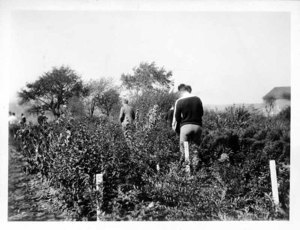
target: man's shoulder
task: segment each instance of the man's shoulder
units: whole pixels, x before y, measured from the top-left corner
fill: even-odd
[[[183,103],[187,101],[198,101],[202,102],[201,101],[200,97],[199,97],[195,95],[188,95],[190,96],[180,98],[175,102],[178,103]]]
[[[175,101],[175,104],[179,104],[177,103],[185,99],[187,97],[182,97],[178,99]]]

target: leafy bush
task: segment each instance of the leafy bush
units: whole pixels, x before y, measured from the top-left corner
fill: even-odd
[[[105,180],[112,180],[121,179],[120,173],[115,169],[115,164],[119,165],[116,169],[125,170],[122,166],[127,161],[123,161],[129,151],[123,139],[121,130],[114,124],[109,123],[105,121],[73,120],[71,121],[62,121],[58,123],[47,124],[44,126],[36,126],[28,127],[20,131],[19,134],[23,143],[23,154],[28,163],[26,170],[31,173],[40,173],[46,178],[51,181],[51,185],[61,190],[60,196],[65,202],[66,208],[74,210],[76,219],[83,217],[93,218],[95,206],[95,199],[94,178],[95,174],[102,172],[107,172]],[[114,169],[113,176],[109,173]]]
[[[175,102],[178,97],[179,96],[175,93],[168,93],[168,91],[161,90],[157,89],[154,89],[143,92],[141,95],[137,95],[133,101],[132,102],[133,107],[138,108],[139,112],[139,122],[140,122],[144,123],[150,108],[153,108],[154,104],[158,106],[158,113],[159,113],[163,114],[167,112]]]
[[[277,118],[281,120],[290,121],[291,117],[291,107],[289,106],[287,107],[281,111],[280,112],[277,116]]]
[[[179,143],[178,136],[163,122],[160,106],[148,107],[146,115],[123,134],[121,126],[106,119],[64,119],[41,126],[28,126],[18,131],[18,135],[22,144],[22,151],[24,158],[28,163],[26,169],[28,173],[42,174],[52,187],[60,191],[59,195],[62,205],[61,209],[68,210],[72,218],[78,220],[96,220],[96,199],[102,199],[100,219],[105,220],[229,220],[250,219],[254,220],[269,219],[288,219],[289,205],[290,122],[279,117],[267,118],[242,108],[232,107],[223,112],[205,111],[202,141],[201,146],[190,145],[192,169],[192,177],[187,176],[180,161]],[[277,211],[270,197],[271,191],[269,168],[269,159],[276,160],[278,172],[279,193],[282,211]],[[95,191],[95,174],[104,172],[103,194]]]

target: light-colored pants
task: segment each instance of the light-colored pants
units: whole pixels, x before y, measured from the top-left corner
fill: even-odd
[[[183,155],[184,155],[184,142],[187,141],[190,143],[192,142],[196,144],[196,145],[200,145],[201,141],[202,127],[198,125],[192,124],[185,124],[187,125],[183,125],[180,129],[180,150]]]
[[[202,127],[198,125],[192,124],[185,124],[187,125],[183,125],[180,129],[180,142],[189,141],[189,142],[191,141],[198,145],[202,142],[201,141]]]
[[[183,125],[180,129],[180,144],[181,160],[179,161],[183,162],[184,160],[184,142],[187,141],[189,142],[189,150],[192,143],[193,143],[199,146],[201,143],[202,126],[191,124],[185,124],[187,125]],[[195,172],[196,169],[198,165],[199,159],[198,154],[193,152],[190,152],[190,156],[189,159],[192,173]]]

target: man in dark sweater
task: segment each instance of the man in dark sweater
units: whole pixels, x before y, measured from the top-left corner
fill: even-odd
[[[201,139],[202,127],[202,123],[203,109],[202,102],[199,97],[192,95],[191,92],[192,91],[191,87],[183,84],[178,86],[178,90],[180,94],[180,98],[175,102],[174,115],[173,122],[172,126],[174,131],[176,131],[180,136],[180,148],[182,153],[184,153],[183,144],[186,141],[190,142],[194,142],[195,144],[200,145]]]

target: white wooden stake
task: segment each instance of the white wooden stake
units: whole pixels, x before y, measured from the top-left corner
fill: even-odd
[[[99,190],[101,189],[100,188],[103,186],[99,186],[103,183],[103,173],[99,173],[101,174],[96,174],[96,190],[101,192],[103,192]],[[100,202],[97,198],[97,221],[99,221],[100,211]]]
[[[186,171],[189,175],[190,171],[189,158],[189,145],[187,141],[185,141],[184,144],[185,161],[187,163],[186,167]]]
[[[185,161],[189,161],[189,145],[187,141],[185,141],[184,144],[185,160]]]
[[[158,163],[156,166],[157,172],[161,171],[160,170],[160,167]]]
[[[278,189],[277,182],[276,167],[275,160],[270,160],[270,167],[271,177],[272,193],[273,198],[275,205],[278,205],[279,203]]]

